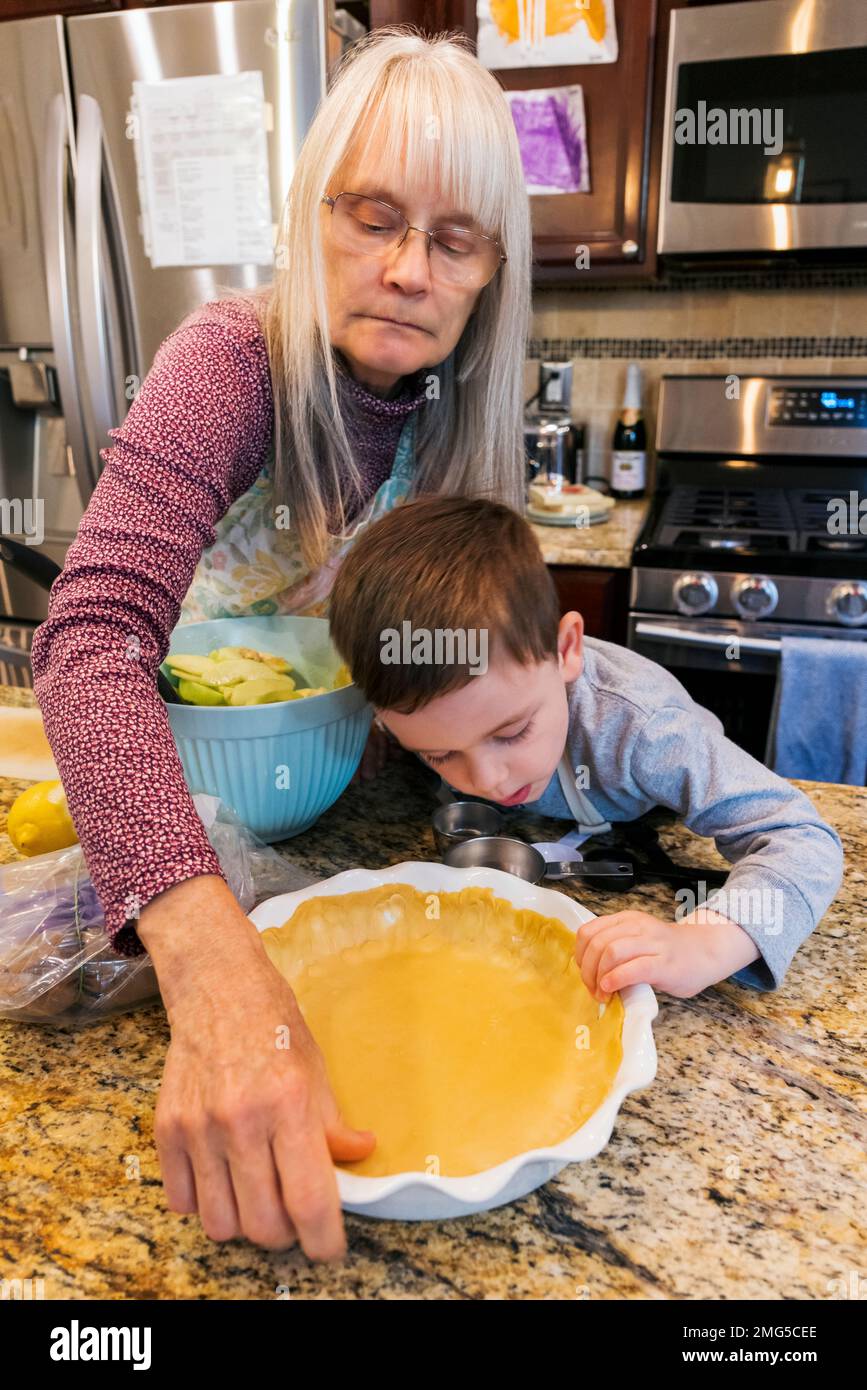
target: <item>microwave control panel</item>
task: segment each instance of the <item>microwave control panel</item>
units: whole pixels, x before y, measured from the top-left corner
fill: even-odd
[[[768,426],[825,428],[842,426],[850,429],[867,428],[867,387],[836,387],[830,384],[822,387],[786,386],[774,386],[769,389],[768,414]]]

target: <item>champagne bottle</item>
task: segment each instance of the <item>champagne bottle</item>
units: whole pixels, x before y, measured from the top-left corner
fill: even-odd
[[[638,499],[644,495],[646,480],[646,430],[641,408],[641,369],[639,363],[629,363],[627,370],[627,381],[623,407],[614,432],[611,459],[611,493],[618,500]]]

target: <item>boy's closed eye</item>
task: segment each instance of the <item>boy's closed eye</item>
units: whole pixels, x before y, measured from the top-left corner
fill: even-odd
[[[528,736],[533,727],[533,719],[530,719],[516,734],[493,736],[492,742],[508,745],[516,743]],[[453,757],[454,753],[450,751],[444,754],[438,755],[427,753],[420,753],[425,760],[434,765],[442,763]]]

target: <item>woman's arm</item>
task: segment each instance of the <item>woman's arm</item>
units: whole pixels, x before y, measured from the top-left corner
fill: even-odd
[[[151,953],[171,1027],[171,1040],[155,1116],[155,1133],[168,1204],[174,1211],[198,1212],[206,1233],[217,1241],[243,1236],[269,1248],[284,1248],[299,1240],[310,1258],[340,1258],[346,1248],[332,1159],[357,1160],[372,1151],[375,1137],[349,1128],[339,1113],[318,1047],[307,1030],[289,985],[269,962],[258,935],[220,876],[220,868],[188,793],[154,678],[203,548],[213,542],[215,523],[260,473],[271,425],[270,377],[262,340],[238,341],[238,330],[186,322],[163,345],[113,447],[62,574],[53,588],[48,619],[37,632],[34,650],[36,692],[81,842],[115,947],[125,954]]]
[[[185,878],[221,872],[185,783],[155,678],[201,553],[215,538],[215,524],[261,472],[273,419],[266,345],[249,306],[227,301],[198,309],[163,343],[122,427],[112,431],[113,447],[100,451],[106,464],[50,598],[48,618],[34,634],[33,661],[35,691],[82,847],[116,950],[125,955],[143,950],[133,926],[124,927],[154,895]]]

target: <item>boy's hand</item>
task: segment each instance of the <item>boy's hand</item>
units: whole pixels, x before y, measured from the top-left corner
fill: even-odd
[[[687,998],[722,980],[759,957],[759,950],[741,926],[702,906],[680,921],[668,922],[641,911],[628,911],[597,917],[581,926],[576,937],[576,957],[586,987],[600,1002],[627,985],[645,982],[676,997]]]

